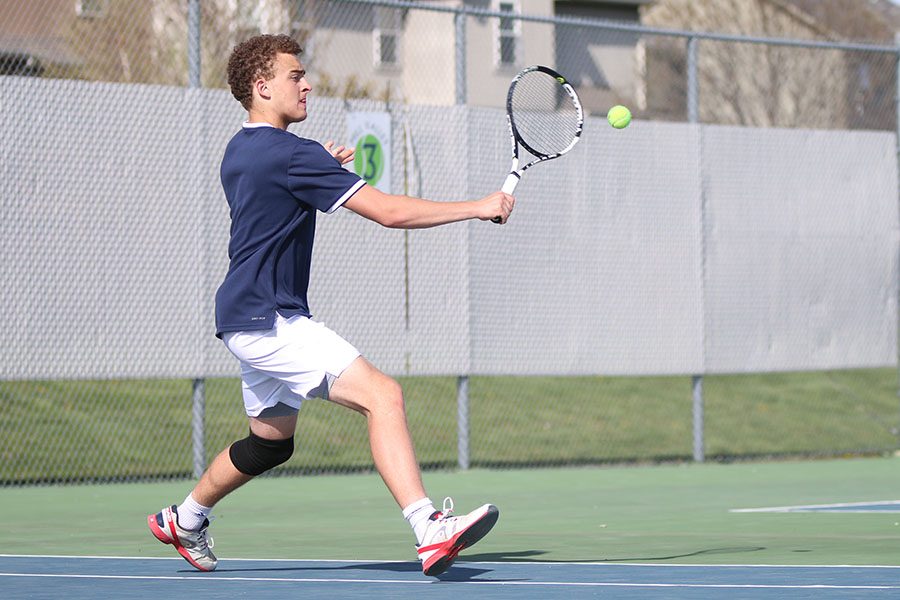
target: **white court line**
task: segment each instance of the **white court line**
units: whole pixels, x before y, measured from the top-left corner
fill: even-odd
[[[699,584],[675,583],[600,582],[532,582],[510,581],[468,581],[442,582],[447,583],[475,585],[528,586],[599,587],[650,588],[700,588],[723,589],[792,589],[883,590],[900,589],[900,586],[876,585],[830,585],[820,584],[798,585],[752,584]],[[435,581],[402,580],[358,579],[320,578],[275,578],[176,576],[150,576],[54,574],[0,573],[0,577],[82,579],[137,580],[167,580],[212,582],[227,581],[281,583],[350,583],[412,585],[433,585]]]
[[[620,566],[662,568],[743,568],[752,569],[756,568],[777,569],[843,569],[848,568],[871,569],[900,569],[900,565],[809,564],[791,565],[772,564],[706,563],[646,563],[614,562],[608,561],[600,562],[528,561],[468,561],[459,558],[454,564],[485,565],[539,565],[604,566],[611,567]],[[419,561],[398,559],[394,560],[330,559],[253,558],[220,557],[220,561],[321,563],[366,564],[416,563]],[[35,554],[0,554],[0,558],[35,558],[113,560],[147,560],[181,562],[185,560],[180,557],[120,556],[100,555],[57,555]]]
[[[662,568],[735,568],[752,569],[756,568],[773,569],[844,569],[849,568],[872,569],[900,569],[900,565],[864,565],[842,564],[838,565],[826,564],[819,565],[813,564],[790,565],[776,564],[763,564],[695,563],[640,563],[607,561],[603,562],[592,562],[516,561],[467,561],[458,559],[454,564],[489,565],[503,565],[507,564],[526,565],[559,565],[580,566],[580,565],[613,567],[618,566]]]
[[[793,512],[814,511],[825,509],[838,508],[838,509],[870,506],[875,505],[885,505],[898,506],[897,511],[889,511],[873,509],[867,510],[862,509],[857,511],[851,510],[839,511],[842,512],[880,513],[900,512],[900,501],[896,500],[890,500],[888,501],[876,501],[845,503],[806,505],[785,506],[756,508],[730,509],[729,512],[740,513],[777,512],[775,513]]]

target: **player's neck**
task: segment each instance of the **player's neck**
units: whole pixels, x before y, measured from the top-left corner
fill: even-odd
[[[283,117],[267,113],[267,112],[251,108],[249,112],[248,121],[250,123],[267,123],[277,128],[286,130],[289,124],[288,120]]]

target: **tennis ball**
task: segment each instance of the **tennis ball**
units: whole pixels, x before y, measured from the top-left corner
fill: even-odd
[[[630,111],[627,107],[620,105],[616,105],[609,109],[607,116],[608,121],[611,126],[617,129],[622,129],[626,127],[630,124],[632,116]]]

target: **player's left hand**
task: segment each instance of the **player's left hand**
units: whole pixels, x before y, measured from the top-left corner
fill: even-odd
[[[502,191],[497,191],[477,201],[479,212],[478,218],[482,220],[490,220],[498,224],[505,224],[507,221],[515,205],[515,197]]]
[[[354,160],[355,148],[347,148],[343,145],[333,148],[335,142],[331,141],[327,141],[324,145],[324,148],[342,165]]]

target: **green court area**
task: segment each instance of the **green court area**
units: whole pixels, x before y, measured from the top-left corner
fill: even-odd
[[[874,513],[734,513],[731,509],[852,502],[900,500],[900,458],[861,458],[836,460],[505,470],[425,473],[426,487],[438,505],[444,495],[452,495],[460,512],[490,500],[501,508],[501,517],[495,530],[462,558],[483,561],[567,561],[716,564],[900,565],[900,514],[885,511]],[[219,558],[289,558],[414,561],[413,536],[376,474],[262,478],[246,485],[216,507],[211,531]],[[172,557],[174,550],[157,542],[146,529],[146,515],[169,503],[179,503],[192,487],[190,481],[165,483],[26,487],[0,489],[0,548],[16,554]]]

